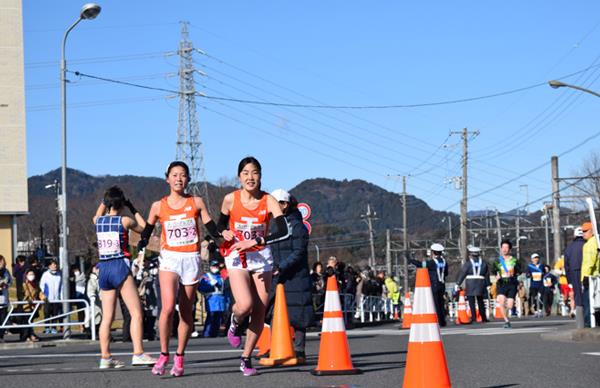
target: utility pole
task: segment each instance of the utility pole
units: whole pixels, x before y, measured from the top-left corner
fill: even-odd
[[[320,260],[320,253],[319,246],[315,244],[316,256],[316,261],[319,262]]]
[[[190,170],[189,184],[188,189],[191,194],[201,196],[209,207],[208,188],[205,175],[203,151],[197,114],[196,101],[196,97],[198,93],[195,88],[194,73],[204,74],[195,69],[194,65],[193,54],[196,51],[192,43],[189,39],[188,26],[189,22],[181,22],[181,39],[179,45],[178,54],[180,58],[179,75],[180,86],[179,91],[179,111],[177,132],[176,155],[176,159],[186,162]]]
[[[549,262],[550,253],[549,242],[549,235],[548,208],[546,204],[545,204],[543,208],[544,216],[542,217],[544,221],[545,229],[545,239],[546,257]]]
[[[451,131],[450,135],[460,134],[462,138],[463,144],[462,169],[462,178],[461,182],[462,188],[461,210],[460,223],[460,236],[459,245],[461,260],[467,259],[467,244],[468,240],[467,231],[467,215],[468,209],[467,205],[468,191],[468,147],[469,133],[475,136],[479,135],[479,131],[468,131],[466,127],[461,131]]]
[[[403,280],[404,288],[405,292],[408,292],[408,244],[407,221],[407,216],[406,183],[406,176],[403,176],[403,191],[402,195],[403,217],[403,261],[404,275]]]
[[[561,242],[560,213],[560,192],[559,183],[558,160],[558,156],[552,156],[551,160],[552,182],[552,204],[553,228],[554,232],[553,237],[553,257],[552,261],[548,255],[547,257],[548,262],[554,264],[560,255],[562,243]]]
[[[392,275],[392,270],[391,251],[390,230],[386,228],[386,267],[387,275],[390,276]]]
[[[521,210],[517,209],[517,216],[515,221],[516,235],[516,242],[517,258],[520,259],[521,257],[520,238],[520,211]]]
[[[500,222],[499,213],[497,209],[496,208],[496,212],[495,216],[496,220],[497,236],[497,241],[498,249],[500,249],[502,240],[501,230],[501,226]]]
[[[371,255],[369,261],[369,265],[373,270],[375,266],[375,256],[374,239],[374,235],[373,230],[372,221],[377,219],[376,216],[376,212],[371,212],[370,203],[367,206],[367,213],[361,216],[362,219],[366,221],[369,229],[369,233],[370,245]]]

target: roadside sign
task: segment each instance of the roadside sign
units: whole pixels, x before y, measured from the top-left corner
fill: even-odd
[[[297,206],[298,209],[302,215],[304,221],[305,220],[306,221],[311,215],[311,209],[309,205],[305,203],[299,203]]]
[[[304,220],[303,223],[307,229],[309,234],[311,234],[312,227],[311,225],[308,221]]]

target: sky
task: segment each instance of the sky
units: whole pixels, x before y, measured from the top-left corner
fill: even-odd
[[[392,108],[360,109],[289,107],[197,98],[197,114],[203,146],[205,177],[210,183],[235,177],[239,160],[249,154],[259,158],[263,167],[263,187],[290,189],[309,178],[362,179],[394,192],[403,190],[399,176],[407,175],[407,192],[425,200],[433,209],[459,212],[460,192],[451,179],[462,174],[462,138],[449,133],[465,128],[473,132],[469,137],[469,210],[495,208],[504,211],[528,204],[528,210],[538,210],[551,194],[550,157],[558,154],[560,177],[577,175],[585,159],[600,145],[598,118],[600,98],[569,89],[552,89],[544,83],[555,79],[600,91],[600,3],[596,1],[431,1],[413,2],[289,1],[101,1],[102,13],[94,20],[81,22],[70,34],[67,45],[67,67],[71,71],[163,89],[157,91],[68,75],[68,166],[93,175],[121,175],[162,176],[166,165],[175,158],[179,100],[175,91],[179,89],[177,48],[181,37],[180,21],[189,21],[189,38],[198,50],[194,55],[196,90],[206,96],[298,105],[340,106],[397,106]],[[83,1],[60,1],[41,7],[38,1],[23,1],[25,65],[28,175],[40,175],[60,166],[60,112],[59,63],[62,34],[77,18]]]

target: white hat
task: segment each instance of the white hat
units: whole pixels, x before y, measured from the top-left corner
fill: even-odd
[[[580,227],[578,227],[574,229],[574,236],[577,237],[583,237],[583,229]]]
[[[479,254],[481,250],[480,248],[472,246],[468,247],[468,252],[472,254]]]
[[[438,243],[435,243],[431,245],[430,250],[436,252],[440,252],[444,251],[444,246]]]
[[[535,253],[531,255],[531,259],[536,258],[540,258],[539,254]]]
[[[286,191],[282,189],[276,189],[270,194],[278,201],[290,202],[290,194]]]

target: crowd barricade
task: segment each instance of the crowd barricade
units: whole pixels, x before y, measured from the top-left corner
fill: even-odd
[[[589,287],[588,291],[589,293],[590,307],[591,327],[593,328],[597,326],[597,323],[595,317],[595,312],[600,309],[600,276],[589,276]]]
[[[393,319],[394,312],[391,299],[385,297],[361,295],[358,299],[352,294],[340,293],[340,297],[345,323],[350,323],[353,319],[358,320],[362,323],[369,322],[374,322],[385,321]],[[315,311],[319,320],[322,319],[323,309],[322,301],[320,304],[315,303]],[[319,299],[317,296],[313,301]]]
[[[94,304],[84,299],[66,299],[68,300],[44,301],[37,300],[29,302],[27,301],[10,301],[7,314],[4,320],[0,324],[0,328],[5,330],[25,328],[77,326],[83,325],[90,326],[92,340],[96,340],[96,326],[94,323]],[[82,305],[84,306],[67,312],[37,320],[35,318],[40,310],[41,306],[48,303],[61,305],[64,303]],[[84,317],[83,321],[76,321],[70,320],[67,322],[63,322],[64,317],[70,317],[72,313],[78,315],[79,312],[84,312]],[[26,312],[19,306],[33,305],[32,312]],[[58,320],[60,322],[52,322]]]

